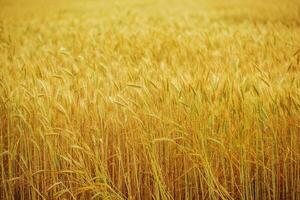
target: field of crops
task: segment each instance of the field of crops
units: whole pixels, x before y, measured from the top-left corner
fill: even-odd
[[[61,0],[0,0],[0,199],[28,200],[33,199],[148,199],[267,200],[275,199],[300,200],[300,1],[296,0],[140,0]]]

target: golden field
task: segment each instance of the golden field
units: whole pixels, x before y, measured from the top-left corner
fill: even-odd
[[[0,0],[0,199],[151,199],[266,200],[273,199],[300,200],[300,1],[294,0],[231,0],[227,1],[211,0],[117,0],[113,1],[95,0],[52,1],[48,0]]]

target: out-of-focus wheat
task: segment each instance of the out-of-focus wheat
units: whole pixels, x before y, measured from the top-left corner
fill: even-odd
[[[245,199],[299,199],[300,167],[299,163],[300,101],[300,5],[297,1],[211,1],[174,0],[112,1],[15,1],[1,0],[0,5],[0,164],[1,176],[0,199]]]

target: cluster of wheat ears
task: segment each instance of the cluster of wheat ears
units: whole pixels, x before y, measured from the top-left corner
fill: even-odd
[[[0,199],[166,199],[250,200],[281,199],[300,200],[300,20],[300,1],[270,0],[265,1],[235,0],[226,1],[190,0],[122,0],[110,1],[98,0],[76,1],[0,0]]]

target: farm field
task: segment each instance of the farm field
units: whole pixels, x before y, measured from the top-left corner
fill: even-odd
[[[296,0],[180,0],[117,0],[113,1],[95,0],[14,0],[0,0],[0,199],[14,200],[45,199],[114,199],[145,200],[149,199],[172,200],[184,199],[231,200],[300,200],[300,1]]]

